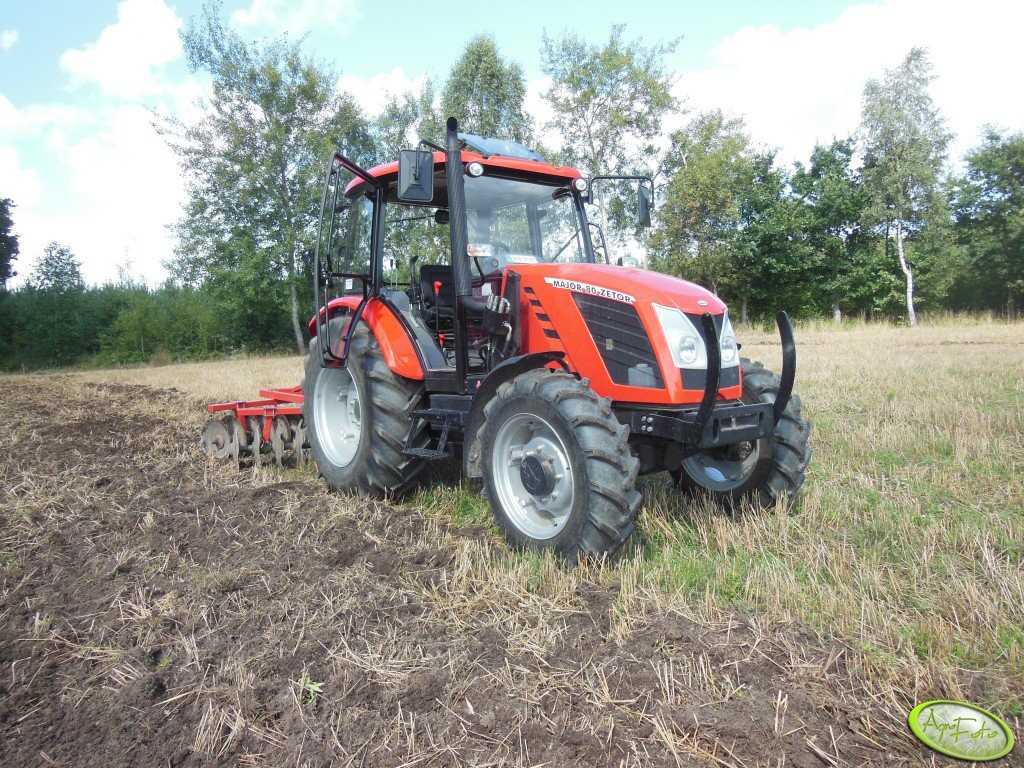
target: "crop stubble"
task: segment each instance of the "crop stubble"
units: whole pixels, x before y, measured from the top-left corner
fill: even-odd
[[[950,690],[949,670],[907,659],[898,676],[882,674],[844,630],[816,631],[774,607],[737,613],[658,585],[650,547],[678,536],[680,523],[703,536],[751,536],[745,525],[692,510],[682,523],[667,520],[663,501],[646,510],[639,544],[617,565],[566,570],[550,559],[512,554],[482,525],[456,526],[435,510],[328,495],[308,472],[267,468],[238,474],[205,458],[195,442],[204,417],[195,391],[125,383],[132,373],[7,377],[0,412],[13,439],[0,464],[3,523],[0,551],[0,765],[543,765],[914,765],[927,758],[902,723],[908,700]]]

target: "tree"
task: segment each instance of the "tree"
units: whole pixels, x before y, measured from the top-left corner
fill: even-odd
[[[17,258],[19,251],[19,237],[13,233],[13,219],[10,211],[14,206],[13,200],[4,197],[0,202],[0,292],[5,290],[7,281],[16,275],[12,268],[13,261]]]
[[[36,290],[63,293],[83,290],[85,286],[80,269],[80,264],[70,249],[53,240],[44,249],[44,254],[37,262],[29,279],[29,285]]]
[[[180,242],[172,272],[186,283],[211,283],[215,293],[245,326],[242,331],[256,343],[274,344],[278,313],[289,311],[296,347],[304,352],[304,329],[300,319],[297,286],[311,280],[311,257],[325,160],[344,140],[358,150],[367,144],[367,129],[355,105],[334,91],[335,76],[302,54],[298,44],[283,39],[264,43],[246,43],[219,18],[217,5],[208,5],[201,20],[191,20],[181,35],[190,70],[207,72],[212,78],[212,93],[204,117],[191,126],[170,120],[164,129],[180,159],[189,197],[184,218],[176,224]]]
[[[393,161],[398,158],[399,151],[416,145],[421,137],[442,145],[444,129],[441,121],[434,108],[434,92],[432,83],[427,80],[418,94],[410,91],[396,97],[387,104],[382,112],[371,121],[371,130],[374,137],[372,163],[379,164]]]
[[[780,307],[799,314],[815,314],[814,252],[809,240],[809,219],[806,208],[790,194],[790,180],[786,171],[776,166],[774,153],[770,151],[754,151],[747,158],[749,174],[740,178],[742,184],[736,189],[740,218],[738,231],[735,236],[736,250],[726,287],[726,295],[732,300],[739,299],[742,321],[747,322],[751,311],[758,316],[772,316]]]
[[[652,267],[706,285],[717,293],[727,282],[737,253],[743,191],[750,186],[753,176],[748,139],[741,118],[727,119],[720,110],[715,110],[698,116],[671,137],[671,146],[665,162],[665,169],[668,179],[658,225],[651,235]]]
[[[585,169],[591,175],[622,173],[653,153],[650,143],[660,134],[662,117],[677,104],[671,92],[673,77],[665,68],[664,57],[674,51],[678,41],[648,47],[622,40],[624,25],[614,25],[604,46],[590,46],[577,35],[566,31],[557,41],[544,35],[542,39],[542,71],[553,81],[543,96],[555,112],[549,127],[559,130],[564,143],[562,159]]]
[[[914,266],[906,255],[905,240],[922,230],[930,218],[945,208],[938,196],[940,177],[951,136],[928,91],[933,76],[926,52],[920,48],[913,48],[897,68],[887,71],[882,81],[873,78],[865,84],[861,128],[864,157],[863,180],[871,200],[870,215],[894,242],[899,266],[905,277],[905,303],[910,326],[918,325],[914,304]]]
[[[815,145],[808,167],[798,163],[791,179],[793,194],[805,207],[807,216],[806,231],[814,273],[811,281],[821,294],[818,311],[831,310],[834,320],[840,323],[844,312],[872,309],[877,296],[888,292],[891,280],[889,271],[875,254],[874,238],[865,224],[868,196],[858,173],[853,166],[854,144],[852,139],[835,140],[829,145]]]
[[[1024,295],[1024,132],[1007,135],[995,128],[988,127],[981,145],[967,154],[967,176],[957,183],[954,191],[956,223],[960,240],[967,252],[971,269],[970,280],[960,289],[966,306],[996,308],[1005,307],[1012,313],[1019,298]]]
[[[542,70],[552,81],[544,96],[555,114],[548,127],[557,130],[563,139],[562,161],[583,169],[588,176],[654,173],[657,153],[654,142],[660,134],[662,119],[677,103],[671,92],[674,76],[665,68],[664,57],[674,51],[678,41],[647,47],[621,39],[625,25],[614,25],[604,46],[591,46],[574,33],[565,32],[558,40],[542,36]],[[608,212],[603,185],[594,190],[604,232],[608,233]]]
[[[526,89],[522,67],[518,63],[505,61],[499,54],[494,38],[489,34],[476,36],[467,45],[462,55],[452,68],[441,95],[442,118],[455,115],[464,131],[528,144],[532,139],[532,123],[524,108]]]

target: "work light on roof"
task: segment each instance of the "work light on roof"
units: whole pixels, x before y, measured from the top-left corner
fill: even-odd
[[[482,175],[484,171],[483,165],[480,162],[474,161],[467,164],[467,169],[466,169],[469,176],[474,177],[478,177]]]

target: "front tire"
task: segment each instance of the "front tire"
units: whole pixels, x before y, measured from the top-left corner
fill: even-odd
[[[628,428],[617,421],[608,404],[574,376],[544,368],[527,372],[501,385],[485,409],[485,421],[481,434],[484,493],[489,500],[497,522],[514,548],[552,549],[572,564],[585,557],[602,558],[616,555],[631,535],[642,497],[634,488],[639,467],[628,446]]]
[[[813,452],[808,443],[810,423],[801,416],[801,399],[794,394],[781,415],[771,437],[710,450],[683,459],[681,467],[673,476],[682,488],[710,495],[726,509],[737,509],[746,501],[760,507],[770,507],[782,496],[790,502],[795,499],[805,479],[805,472]],[[775,403],[781,379],[760,363],[742,359],[743,403]]]
[[[308,434],[310,454],[331,490],[344,490],[364,496],[400,495],[412,488],[425,465],[424,460],[407,456],[402,452],[406,446],[422,447],[427,443],[426,424],[412,415],[424,397],[423,384],[396,375],[385,363],[376,339],[367,327],[361,325],[352,336],[346,368],[321,367],[319,356],[319,338],[311,341],[305,365],[303,416]]]

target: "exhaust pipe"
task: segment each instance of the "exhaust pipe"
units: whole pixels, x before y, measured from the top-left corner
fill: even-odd
[[[446,175],[449,213],[451,259],[455,298],[454,303],[454,334],[456,381],[459,394],[467,394],[466,373],[468,365],[464,299],[471,294],[469,267],[467,259],[468,249],[468,227],[466,214],[464,180],[457,121],[453,116],[447,119],[446,150]]]

